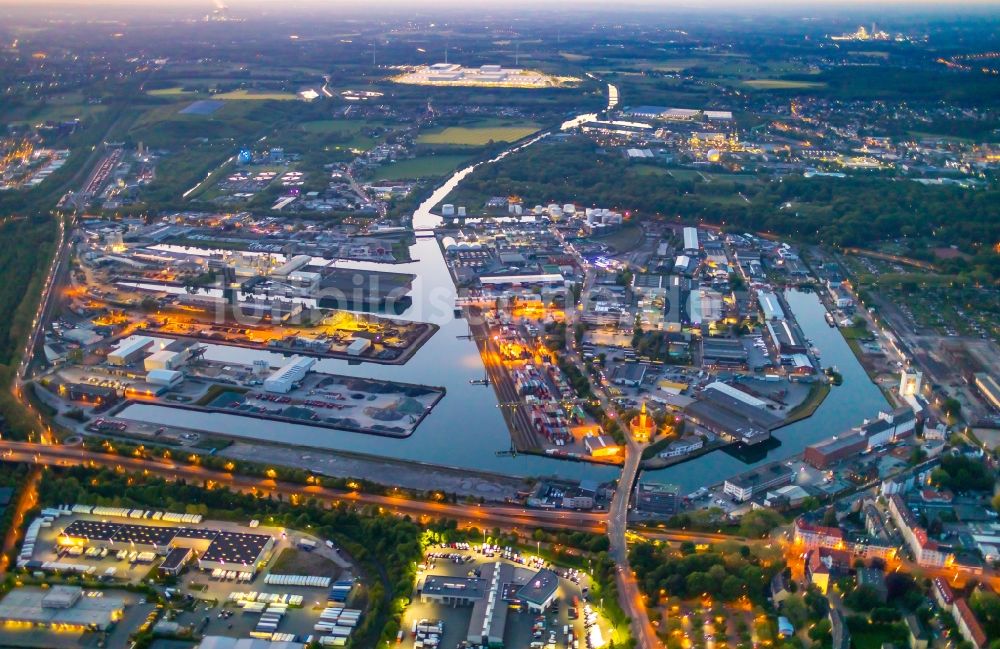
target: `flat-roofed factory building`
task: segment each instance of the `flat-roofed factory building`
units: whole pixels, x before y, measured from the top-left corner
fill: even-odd
[[[745,502],[758,493],[763,493],[775,487],[782,486],[791,482],[794,476],[794,471],[780,462],[762,466],[726,480],[724,484],[724,492],[738,502]]]
[[[702,342],[702,361],[704,365],[715,366],[745,366],[748,362],[748,354],[747,350],[739,339],[715,337],[703,337]]]
[[[768,440],[772,431],[782,423],[782,418],[768,410],[764,402],[729,385],[715,381],[703,390],[696,401],[684,409],[685,414],[693,421],[711,431],[732,441],[752,445]]]
[[[179,574],[187,564],[192,555],[192,549],[188,547],[178,547],[170,550],[159,568],[162,573],[175,576]]]
[[[535,612],[543,612],[551,605],[555,598],[558,588],[558,575],[551,570],[543,569],[538,572],[532,577],[517,591],[517,598],[527,605],[529,610]]]
[[[508,563],[498,561],[482,566],[479,578],[437,575],[428,575],[418,589],[421,602],[433,602],[455,606],[471,605],[472,609],[466,640],[473,645],[503,645],[509,605],[516,602],[523,604],[529,611],[542,612],[552,605],[558,591],[559,577],[554,572],[544,569],[536,572]]]
[[[27,624],[63,630],[83,630],[105,631],[121,618],[125,605],[123,598],[108,593],[98,597],[85,597],[81,587],[58,585],[47,589],[29,587],[12,589],[0,602],[0,623]]]
[[[157,526],[82,519],[76,519],[58,534],[58,543],[63,546],[86,545],[109,548],[109,550],[150,551],[162,556],[170,556],[171,551],[178,548],[187,548],[197,557],[199,570],[208,571],[218,569],[246,573],[255,573],[266,561],[274,545],[274,539],[270,535],[224,531],[210,528]]]
[[[147,351],[153,347],[154,343],[154,339],[144,336],[131,336],[121,341],[108,353],[107,362],[109,365],[120,366],[128,365],[145,356]]]
[[[455,577],[438,575],[428,575],[419,591],[421,603],[434,602],[451,606],[473,605],[486,595],[487,581],[479,578]]]

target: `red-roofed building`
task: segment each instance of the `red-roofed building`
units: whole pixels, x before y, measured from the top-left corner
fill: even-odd
[[[821,526],[810,523],[802,517],[797,517],[794,524],[794,539],[797,544],[803,545],[807,548],[812,549],[823,547],[828,548],[843,547],[844,533],[840,528]]]
[[[954,592],[946,581],[939,577],[933,579],[933,594],[937,602],[942,609],[949,610],[952,608],[955,599]]]
[[[956,624],[963,638],[974,645],[978,649],[982,649],[987,646],[988,640],[986,635],[979,622],[969,607],[965,599],[962,598],[955,601],[953,612]]]
[[[831,581],[834,576],[846,574],[850,571],[853,557],[851,553],[845,550],[825,548],[821,547],[808,552],[805,561],[805,574],[807,579],[816,586],[826,595]]]
[[[822,561],[818,550],[812,550],[807,554],[805,562],[805,573],[807,580],[818,588],[824,596],[828,591],[831,578],[829,567]]]
[[[924,502],[933,502],[948,503],[953,501],[953,495],[950,491],[944,490],[928,489],[930,488],[921,490],[921,497]]]
[[[919,565],[926,567],[945,567],[954,563],[954,554],[943,548],[935,541],[929,538],[926,531],[920,526],[906,502],[898,494],[894,494],[889,497],[889,510],[900,532],[906,541]]]

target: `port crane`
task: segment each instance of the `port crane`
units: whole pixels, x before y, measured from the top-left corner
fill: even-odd
[[[484,379],[470,379],[469,383],[473,385],[477,385],[490,386],[491,382],[488,374],[484,374]]]
[[[517,450],[513,443],[512,443],[509,450],[501,450],[494,452],[497,457],[517,457]]]

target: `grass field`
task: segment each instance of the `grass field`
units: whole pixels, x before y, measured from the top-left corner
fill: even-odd
[[[173,97],[198,95],[198,93],[194,91],[185,90],[179,86],[177,87],[156,89],[147,91],[147,94],[151,96],[162,97]]]
[[[436,155],[432,156],[423,156],[401,161],[375,169],[371,179],[380,180],[396,180],[426,178],[440,177],[451,173],[467,160],[468,156],[460,155]]]
[[[827,87],[824,82],[812,82],[791,80],[771,79],[750,79],[742,82],[742,85],[759,90],[778,90],[801,89],[814,89]]]
[[[365,133],[366,129],[384,127],[387,123],[377,120],[326,120],[308,121],[301,124],[301,128],[308,133],[322,137],[326,136],[328,141],[323,142],[336,148],[357,149],[368,149],[376,144],[376,139]]]
[[[67,104],[63,105],[46,105],[31,115],[31,121],[61,121],[87,117],[107,110],[107,106],[96,104],[80,104],[78,105]]]
[[[922,139],[926,138],[931,139],[938,139],[965,144],[972,144],[976,141],[974,139],[943,134],[939,134],[921,131],[909,131],[910,135],[915,138]]]
[[[628,224],[615,231],[607,235],[593,240],[613,247],[618,254],[626,252],[639,246],[643,239],[643,231],[640,226],[633,224]]]
[[[822,403],[828,395],[831,389],[830,385],[826,383],[812,383],[808,394],[804,401],[790,409],[786,415],[785,425],[810,417]]]
[[[631,167],[631,169],[636,175],[645,176],[649,175],[660,176],[669,175],[672,173],[665,168],[651,165],[641,164],[636,164]]]
[[[483,146],[491,142],[513,142],[532,134],[539,129],[539,124],[531,122],[508,122],[498,121],[494,123],[479,123],[468,126],[455,126],[430,130],[421,134],[417,140],[417,144],[436,144],[470,146]]]
[[[653,69],[663,72],[680,72],[686,69],[708,63],[703,59],[695,59],[679,59],[669,60],[654,64]]]
[[[690,169],[670,169],[669,174],[678,181],[692,181],[703,180],[701,173],[699,171]]]
[[[292,93],[274,92],[260,92],[243,89],[212,95],[212,98],[223,100],[274,100],[283,101],[300,99],[297,95]]]

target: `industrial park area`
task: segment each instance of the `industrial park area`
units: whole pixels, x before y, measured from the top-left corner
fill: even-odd
[[[471,87],[525,88],[530,89],[575,84],[580,80],[570,77],[557,77],[540,71],[517,68],[508,68],[495,64],[488,64],[475,68],[465,67],[459,64],[445,62],[412,68],[393,78],[396,83],[418,85]]]
[[[333,544],[294,530],[261,526],[257,520],[245,525],[203,520],[201,515],[78,505],[44,509],[29,526],[17,563],[43,584],[18,587],[0,602],[0,642],[19,644],[23,635],[40,633],[57,646],[84,633],[98,634],[110,646],[123,646],[131,624],[141,622],[162,633],[197,630],[206,637],[238,635],[270,639],[313,638],[323,646],[344,646],[363,612],[350,606],[357,584],[356,569]],[[136,595],[136,587],[147,580],[165,585],[165,596],[182,604],[169,618],[161,616],[162,606],[154,607]],[[71,585],[46,586],[43,574],[77,575],[102,585],[98,591]],[[289,574],[286,570],[307,568],[307,574]]]

